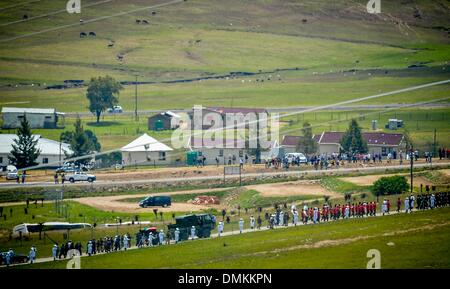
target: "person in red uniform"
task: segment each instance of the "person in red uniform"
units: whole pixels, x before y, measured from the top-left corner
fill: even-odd
[[[401,208],[401,204],[402,202],[400,198],[400,196],[397,201],[397,212],[399,213]]]
[[[387,203],[387,211],[388,215],[390,213],[390,209],[391,203],[390,205],[390,201],[388,198]]]

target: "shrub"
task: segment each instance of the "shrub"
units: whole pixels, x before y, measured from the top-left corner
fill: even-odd
[[[373,185],[371,191],[376,195],[385,195],[400,194],[404,192],[409,190],[409,185],[405,176],[391,176],[389,177],[383,177],[376,181]]]

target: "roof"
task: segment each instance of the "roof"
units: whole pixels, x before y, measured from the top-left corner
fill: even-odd
[[[398,146],[402,142],[403,138],[403,134],[398,134],[378,132],[366,132],[361,134],[368,145],[375,145]],[[322,132],[322,134],[313,135],[313,139],[320,144],[339,144],[345,132]],[[287,135],[283,137],[282,146],[296,146],[301,136],[291,136]]]
[[[403,134],[388,133],[374,132],[367,132],[362,134],[368,145],[381,145],[379,144],[385,145],[396,146],[400,144],[402,142],[403,138]]]
[[[39,108],[25,108],[7,107],[3,107],[2,109],[2,113],[21,113],[40,114],[52,114],[56,113],[56,109],[52,108],[43,109]]]
[[[145,133],[130,143],[123,147],[121,149],[122,152],[139,152],[144,151],[142,152],[164,151],[172,151],[173,149],[166,145],[158,141],[152,137]]]
[[[44,138],[39,135],[33,135],[34,139],[38,139],[37,147],[40,151],[40,155],[59,155],[60,151],[60,142]],[[17,135],[13,134],[0,134],[0,153],[5,154],[9,154],[12,149],[12,145],[17,137]],[[62,154],[66,153],[71,154],[72,150],[70,149],[70,145],[66,143],[61,143]]]
[[[263,113],[267,112],[267,110],[263,108],[251,108],[227,107],[208,107],[205,109],[217,112],[221,114],[232,113],[240,113],[244,114],[251,113]]]
[[[295,136],[285,135],[283,138],[281,145],[284,146],[297,146],[301,138],[301,136]]]
[[[223,148],[228,149],[232,148],[241,149],[248,149],[248,140],[240,139],[219,139],[213,140],[205,138],[197,138],[191,137],[191,138],[188,144],[191,148],[216,148],[221,149]],[[269,148],[274,148],[279,146],[277,140],[268,140]]]

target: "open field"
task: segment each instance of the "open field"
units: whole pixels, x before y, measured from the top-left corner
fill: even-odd
[[[81,259],[81,268],[337,268],[365,268],[368,260],[366,254],[369,249],[378,249],[381,253],[381,268],[450,268],[449,257],[449,207],[437,210],[364,219],[354,219],[316,225],[293,227],[269,232],[265,231],[192,242],[186,242],[176,245],[143,249],[97,256]],[[66,261],[56,261],[17,268],[65,268]]]

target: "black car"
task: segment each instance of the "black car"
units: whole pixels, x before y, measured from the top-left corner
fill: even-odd
[[[143,200],[139,202],[139,206],[144,208],[147,207],[158,206],[167,207],[171,205],[171,197],[169,196],[151,196],[147,197]]]

